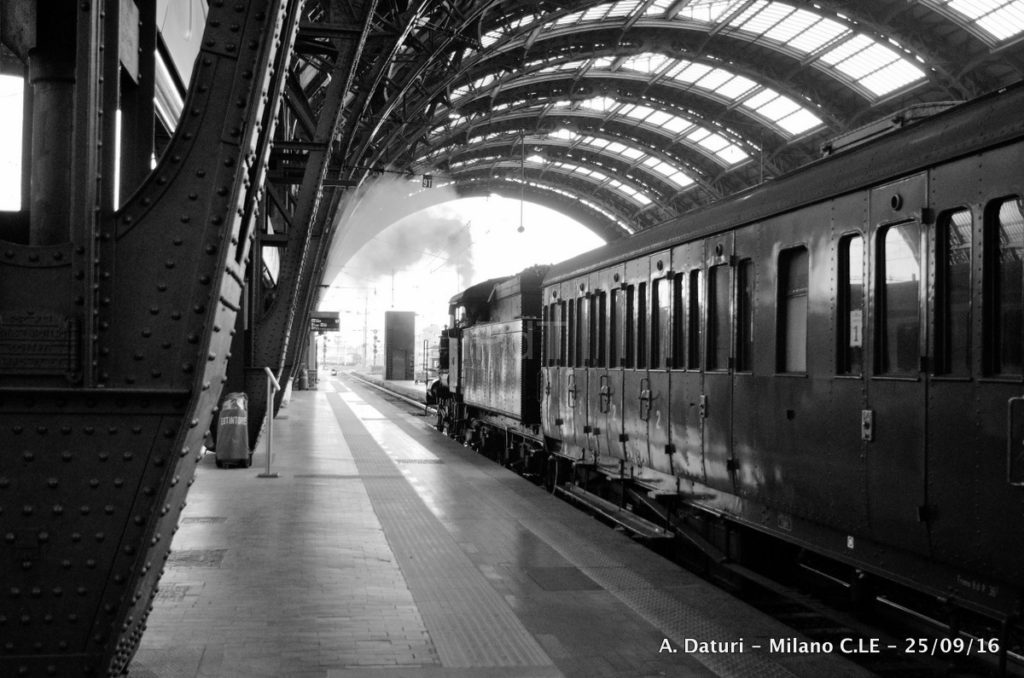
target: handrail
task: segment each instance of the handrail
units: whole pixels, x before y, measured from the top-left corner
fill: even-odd
[[[280,384],[269,367],[265,366],[264,371],[268,378],[267,385],[267,404],[266,415],[267,419],[266,436],[266,461],[265,472],[258,475],[259,478],[277,478],[279,474],[271,472],[272,443],[274,409],[273,405],[275,392],[281,390]]]

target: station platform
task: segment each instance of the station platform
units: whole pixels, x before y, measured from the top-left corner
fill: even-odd
[[[420,408],[387,402],[376,391],[343,375],[321,381],[318,391],[297,391],[274,423],[272,468],[277,478],[259,478],[266,454],[258,451],[251,469],[216,469],[212,453],[202,459],[145,634],[129,672],[130,678],[622,678],[741,676],[850,678],[871,675],[838,656],[769,653],[769,640],[799,635],[520,477],[435,432]]]

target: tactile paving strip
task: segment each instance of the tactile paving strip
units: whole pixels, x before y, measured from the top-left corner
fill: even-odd
[[[360,473],[366,472],[365,488],[444,667],[453,668],[519,666],[551,666],[553,662],[510,609],[504,599],[486,580],[420,498],[342,398],[334,394],[327,395],[345,434]],[[386,463],[396,470],[396,478],[380,477],[379,471]],[[376,416],[367,405],[357,408],[360,415]]]

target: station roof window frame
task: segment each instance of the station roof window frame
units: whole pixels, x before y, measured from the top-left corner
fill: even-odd
[[[733,36],[789,53],[802,63],[819,69],[873,103],[927,81],[923,59],[892,39],[883,40],[866,32],[854,21],[839,12],[832,15],[774,0],[704,0],[682,4],[668,0],[656,0],[650,4],[634,0],[612,0],[543,21],[536,13],[485,33],[483,43],[487,48],[514,36],[524,25],[540,31],[578,30],[580,26],[618,21],[641,25],[649,21],[663,26],[698,27],[710,33]],[[1007,6],[1006,15],[1016,11],[1016,5],[1024,0],[922,0],[934,7],[952,13],[955,5],[971,5],[1001,3]],[[469,47],[464,55],[472,54],[475,50]],[[964,23],[962,14],[958,22]]]

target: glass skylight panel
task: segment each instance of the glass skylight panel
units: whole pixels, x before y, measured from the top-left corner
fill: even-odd
[[[680,187],[688,186],[694,183],[688,176],[667,163],[656,158],[647,158],[642,164],[651,169]]]
[[[581,107],[604,113],[610,112],[618,108],[619,102],[613,98],[609,97],[594,97],[581,102]]]
[[[679,134],[693,126],[691,122],[683,118],[676,116],[670,116],[661,126],[674,134]]]
[[[669,122],[677,118],[676,117],[664,111],[658,110],[652,112],[646,117],[646,122],[658,126],[664,126]]]
[[[756,87],[757,83],[743,76],[734,76],[717,88],[716,92],[725,96],[734,101],[746,94]]]
[[[606,15],[608,11],[608,7],[605,5],[598,5],[587,10],[582,17],[582,21],[593,21],[603,19]]]
[[[648,74],[654,73],[659,71],[668,63],[674,60],[662,54],[646,53],[634,55],[626,59],[621,68],[636,71]]]
[[[702,78],[695,83],[700,87],[713,91],[715,91],[733,77],[732,74],[722,69],[713,69]]]
[[[811,27],[818,19],[818,15],[802,10],[797,10],[787,15],[780,21],[764,33],[765,36],[783,43],[787,43]]]
[[[916,81],[923,77],[922,71],[905,61],[899,60],[862,79],[861,84],[880,96]]]
[[[977,26],[990,33],[998,40],[1003,40],[1018,34],[1024,31],[1024,3],[1019,1],[1009,3],[985,16],[978,19]]]
[[[880,96],[924,77],[924,72],[890,48],[871,41],[864,36],[858,37],[822,56],[822,61],[833,64],[836,69],[860,81],[860,84],[876,95]],[[864,47],[852,54],[846,46],[851,43],[858,43]],[[868,44],[864,45],[863,40],[867,40]],[[846,56],[840,59],[836,56]]]
[[[555,21],[554,25],[559,26],[577,23],[583,15],[583,11],[579,11],[565,16]]]
[[[745,3],[747,0],[722,0],[708,2],[692,3],[682,8],[678,16],[694,21],[709,23],[714,23],[730,13],[737,7]]]
[[[647,9],[645,12],[645,16],[658,16],[662,15],[674,4],[675,0],[655,0]]]
[[[792,114],[775,121],[777,125],[794,135],[800,134],[810,129],[820,126],[823,123],[821,119],[806,109],[801,108]]]
[[[703,77],[709,72],[713,70],[712,66],[691,62],[682,62],[679,67],[668,70],[668,76],[681,82],[688,83],[695,83]]]
[[[760,10],[744,16],[745,20],[734,24],[742,30],[758,34],[764,35],[786,19],[795,9],[779,3],[770,3],[761,5]]]
[[[630,15],[643,4],[640,0],[623,0],[614,4],[608,13],[607,17],[624,17]]]
[[[606,56],[595,59],[591,68],[602,69],[610,68],[615,61],[615,57],[610,56]]]
[[[499,41],[503,36],[503,31],[500,29],[496,29],[484,34],[481,38],[481,43],[483,47],[487,48]]]
[[[1024,0],[933,0],[934,4],[944,5],[949,9],[965,18],[978,29],[988,34],[997,42],[1017,35],[1024,31]]]
[[[818,21],[800,34],[794,37],[788,42],[789,46],[803,53],[811,53],[842,36],[851,32],[849,28],[838,22],[821,17],[820,16]]]

